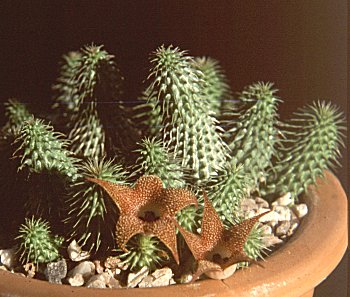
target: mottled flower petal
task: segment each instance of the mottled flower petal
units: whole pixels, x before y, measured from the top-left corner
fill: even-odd
[[[125,246],[128,240],[134,235],[141,233],[158,237],[170,250],[177,264],[179,259],[176,242],[175,214],[183,208],[192,204],[197,205],[196,197],[189,191],[182,189],[164,189],[161,179],[156,176],[142,176],[135,184],[134,188],[128,187],[97,179],[88,178],[88,180],[97,184],[104,188],[111,197],[119,209],[120,215],[116,227],[116,240],[118,245],[124,250],[126,250]]]
[[[216,270],[222,270],[236,263],[244,261],[255,262],[255,261],[247,256],[243,249],[245,243],[252,229],[257,221],[268,212],[259,215],[249,219],[245,220],[239,224],[232,226],[230,229],[226,230],[217,213],[204,193],[204,208],[200,235],[196,235],[186,230],[178,224],[176,225],[184,238],[198,264],[194,279],[199,277],[204,272]]]
[[[143,221],[137,217],[132,215],[127,215],[121,214],[116,225],[116,241],[118,245],[123,251],[127,251],[126,247],[125,246],[129,239],[133,236],[140,233],[143,233]]]
[[[161,219],[146,225],[144,225],[144,230],[145,234],[157,236],[167,247],[171,252],[177,264],[178,262],[179,264],[179,258],[177,250],[176,231],[176,230],[173,219],[165,217]]]

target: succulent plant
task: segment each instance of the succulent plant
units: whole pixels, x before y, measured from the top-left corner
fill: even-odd
[[[204,90],[205,96],[209,102],[210,108],[218,117],[220,115],[223,108],[228,105],[228,103],[232,101],[232,96],[230,88],[227,82],[226,76],[223,70],[218,61],[209,57],[196,57],[194,60],[194,64],[196,68],[203,72],[203,79],[205,83],[203,88]]]
[[[20,102],[16,99],[10,99],[4,104],[5,106],[5,115],[7,119],[7,122],[5,126],[4,126],[2,130],[3,134],[10,134],[11,136],[15,136],[18,132],[23,123],[31,117],[31,114],[28,110],[26,105]]]
[[[131,271],[137,271],[144,267],[148,267],[150,271],[154,270],[160,266],[165,261],[169,260],[169,256],[167,254],[164,250],[164,246],[162,246],[160,241],[154,236],[142,234],[138,234],[130,239],[127,245],[127,251],[119,255],[119,258],[123,261],[120,263],[128,265],[128,269]]]
[[[160,109],[161,113],[157,114],[153,112],[148,115],[151,117],[161,117],[162,126],[159,134],[164,140],[165,145],[173,152],[175,157],[182,159],[182,166],[189,170],[194,184],[202,184],[208,181],[213,176],[217,175],[217,171],[225,164],[227,154],[226,147],[220,136],[221,130],[210,108],[209,99],[206,95],[203,89],[203,73],[194,67],[192,57],[188,56],[177,48],[160,46],[153,55],[152,60],[153,67],[149,76],[150,84],[146,91],[149,96],[147,99],[153,111]],[[150,119],[149,122],[161,122],[156,119]]]
[[[99,117],[94,103],[90,103],[78,113],[76,122],[69,134],[68,138],[70,141],[70,149],[74,154],[74,155],[83,159],[92,158],[101,158],[106,155],[105,146],[105,139],[106,137],[104,128]]]
[[[113,160],[108,160],[104,157],[99,160],[95,159],[88,159],[79,165],[79,174],[84,178],[79,178],[71,185],[68,197],[66,202],[67,208],[67,217],[65,221],[70,239],[76,239],[79,244],[90,251],[98,251],[102,246],[102,250],[113,248],[115,240],[114,241],[115,224],[118,212],[112,200],[103,189],[85,179],[86,177],[95,178],[120,184],[126,184],[126,178],[127,174],[119,164],[115,164]]]
[[[217,61],[210,58],[193,58],[178,48],[161,46],[152,55],[148,84],[136,106],[131,109],[123,99],[122,85],[123,80],[113,56],[101,46],[91,45],[65,55],[60,70],[60,76],[53,87],[55,91],[53,125],[35,117],[26,109],[26,105],[12,99],[5,104],[7,122],[0,132],[0,157],[4,159],[0,164],[0,186],[11,185],[2,203],[16,196],[16,207],[26,211],[26,218],[17,238],[22,263],[33,261],[37,264],[58,260],[63,238],[51,234],[50,228],[58,227],[55,222],[64,223],[65,236],[91,252],[95,258],[117,249],[119,258],[132,272],[146,266],[152,271],[166,261],[174,267],[186,258],[185,270],[196,263],[195,279],[208,270],[222,270],[233,263],[241,266],[263,257],[262,231],[256,224],[263,213],[251,218],[242,217],[241,201],[255,191],[272,196],[290,192],[295,199],[327,169],[336,164],[342,142],[343,121],[341,113],[332,105],[321,101],[305,107],[289,123],[279,123],[277,109],[280,101],[271,83],[254,83],[243,90],[234,101],[224,73]],[[10,169],[11,183],[5,183],[5,174]],[[53,126],[63,132],[69,136],[55,132]],[[198,200],[195,194],[204,193]],[[229,107],[228,113],[221,112]]]
[[[260,182],[265,180],[267,176],[267,171],[272,168],[272,159],[277,156],[276,145],[279,140],[279,131],[277,127],[278,117],[277,108],[280,101],[275,95],[276,90],[272,88],[273,84],[259,82],[246,87],[239,97],[240,103],[242,110],[237,114],[237,110],[232,110],[232,117],[227,123],[228,127],[226,135],[227,142],[231,150],[232,162],[239,165],[242,164],[246,175],[250,178],[251,189],[258,189]]]
[[[279,195],[290,192],[292,194],[292,198],[296,201],[301,193],[307,190],[308,186],[315,183],[317,177],[323,175],[324,170],[334,167],[338,162],[340,155],[340,147],[344,145],[343,140],[344,136],[342,132],[345,129],[343,116],[333,104],[322,101],[318,101],[299,110],[295,115],[285,126],[283,133],[286,137],[282,140],[281,155],[280,162],[277,163],[268,183],[269,192]]]
[[[122,90],[123,78],[118,68],[113,55],[111,55],[100,46],[92,45],[82,48],[82,65],[77,75],[80,95],[80,103],[95,102],[98,115],[105,130],[107,143],[106,148],[114,154],[115,151],[130,152],[130,148],[133,148],[139,131],[135,129],[132,119],[131,111],[126,102],[122,101]]]
[[[19,184],[19,189],[27,188],[21,194],[24,198],[24,207],[26,216],[36,215],[46,219],[57,228],[60,224],[63,207],[63,198],[67,182],[72,181],[78,178],[78,174],[76,166],[76,159],[72,157],[72,153],[66,149],[67,144],[62,135],[53,131],[53,127],[43,122],[43,120],[35,119],[32,115],[31,118],[23,123],[19,133],[14,143],[15,147],[14,156],[19,162],[17,170],[21,172],[21,177]]]
[[[156,175],[162,180],[164,187],[182,188],[186,185],[184,173],[179,163],[162,143],[162,141],[155,138],[147,139],[149,138],[144,138],[139,145],[140,147],[136,151],[139,156],[134,165],[133,170],[134,174],[139,177],[143,175]]]
[[[58,117],[59,125],[62,130],[66,132],[66,130],[70,129],[72,124],[71,119],[76,115],[79,110],[80,105],[78,84],[77,81],[77,73],[81,65],[81,58],[82,54],[78,51],[72,51],[65,55],[64,54],[60,67],[60,75],[55,83],[52,87],[55,92],[54,103],[52,107],[56,112],[56,117]]]
[[[77,169],[75,165],[76,160],[72,157],[72,153],[66,149],[68,143],[63,139],[63,135],[54,131],[52,126],[46,124],[41,120],[33,117],[24,123],[18,136],[15,142],[18,146],[14,154],[16,157],[20,158],[21,164],[18,169],[19,170],[26,168],[30,172],[34,172],[38,173],[45,170],[58,173],[66,178],[70,180],[75,180],[78,176]]]
[[[240,201],[248,196],[248,180],[246,176],[242,165],[237,166],[228,164],[220,173],[217,179],[213,185],[209,193],[209,198],[217,212],[218,212],[223,222],[230,221],[235,213],[239,213],[240,209]]]
[[[26,218],[24,224],[22,224],[19,230],[19,234],[16,239],[19,244],[18,252],[20,255],[20,259],[22,263],[27,263],[32,262],[36,264],[44,263],[48,263],[57,260],[60,256],[59,250],[63,242],[63,237],[56,235],[52,235],[50,229],[49,223],[43,219],[39,218],[31,217],[33,218]]]

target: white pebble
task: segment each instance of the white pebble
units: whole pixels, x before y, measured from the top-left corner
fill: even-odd
[[[302,203],[303,204],[293,205],[292,209],[293,211],[299,219],[303,218],[308,212],[308,208],[306,204]]]
[[[251,198],[246,198],[241,201],[241,210],[244,212],[249,212],[250,210],[254,210],[258,209],[258,206],[255,200]]]
[[[67,251],[69,258],[73,261],[77,262],[88,259],[90,256],[89,252],[85,251],[83,251],[76,241],[77,240],[73,240],[69,245],[67,249]]]
[[[278,206],[273,206],[273,213],[275,213],[276,214],[274,220],[281,221],[290,221],[292,216],[291,211],[288,206],[282,206],[276,205]]]
[[[257,204],[259,209],[262,208],[269,208],[269,203],[264,199],[260,197],[256,197],[255,200],[256,204]]]
[[[133,288],[137,286],[148,274],[149,273],[149,269],[145,266],[144,266],[136,273],[129,273],[127,283],[127,287],[129,288]]]
[[[161,269],[158,269],[154,272],[151,274],[154,279],[152,283],[152,285],[153,287],[166,286],[170,284],[170,280],[172,279],[173,273],[171,269],[167,267],[165,267]]]
[[[89,261],[84,261],[79,264],[67,273],[69,278],[75,278],[73,277],[77,274],[81,274],[85,281],[95,274],[95,266],[93,262]]]
[[[282,240],[276,236],[272,235],[270,235],[262,237],[262,242],[265,247],[269,247],[279,244],[283,242],[283,240]]]
[[[278,206],[276,205],[283,206],[287,206],[292,204],[293,202],[292,196],[290,192],[287,193],[280,197],[275,200],[272,204],[272,206]]]
[[[260,229],[262,233],[262,234],[267,235],[273,234],[272,233],[272,227],[268,225],[264,225],[260,227]]]
[[[289,229],[290,229],[291,224],[290,221],[284,221],[279,223],[276,229],[276,232],[275,232],[277,236],[282,236],[287,234]]]
[[[99,279],[97,279],[93,281],[86,284],[86,287],[91,288],[102,288],[100,289],[106,288],[106,285],[104,281]]]
[[[272,211],[263,216],[259,219],[259,222],[264,223],[271,222],[269,221],[276,220],[276,216],[275,212]],[[256,212],[256,216],[257,215],[270,211],[270,209],[268,208],[261,208]]]
[[[290,236],[294,234],[299,225],[298,221],[292,221],[291,224],[291,226],[287,233],[287,236]]]
[[[8,249],[0,250],[1,259],[1,263],[7,267],[9,269],[14,268],[16,265],[17,260],[16,255],[16,249],[14,248],[10,248],[12,249]]]
[[[74,276],[70,277],[67,278],[68,283],[72,286],[74,286],[78,287],[83,285],[84,283],[84,279],[82,275],[83,274],[78,273],[77,272]]]

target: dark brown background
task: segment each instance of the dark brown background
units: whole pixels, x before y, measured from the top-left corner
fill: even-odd
[[[106,49],[116,55],[121,69],[126,79],[127,94],[131,101],[142,92],[142,81],[148,73],[148,54],[162,44],[173,44],[189,51],[191,55],[208,55],[219,60],[226,71],[233,90],[238,91],[251,82],[261,80],[275,82],[275,86],[280,90],[279,95],[285,102],[280,108],[281,118],[288,118],[291,112],[306,103],[319,99],[333,100],[345,114],[347,106],[347,1],[332,0],[266,1],[189,1],[151,1],[134,0],[116,1],[4,1],[0,2],[0,101],[4,101],[9,97],[17,97],[23,101],[35,103],[38,108],[46,109],[50,105],[51,95],[50,87],[57,74],[57,64],[62,54],[70,50],[79,49],[82,45],[91,43],[104,44]],[[346,190],[348,185],[347,154],[344,148],[343,168],[337,172]],[[332,294],[319,292],[317,296],[344,296],[345,282],[340,284],[339,294],[332,289]],[[339,277],[344,281],[345,274]]]

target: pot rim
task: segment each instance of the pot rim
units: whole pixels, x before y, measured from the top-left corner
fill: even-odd
[[[89,297],[97,294],[101,297],[122,296],[169,296],[235,296],[239,297],[260,296],[278,297],[285,296],[293,297],[300,296],[312,290],[332,272],[340,261],[346,249],[348,240],[347,227],[347,197],[338,179],[330,172],[326,170],[324,178],[317,178],[317,187],[311,185],[304,199],[309,208],[309,213],[302,221],[296,232],[288,242],[266,259],[263,268],[257,265],[237,271],[232,277],[224,280],[203,280],[190,284],[182,284],[156,288],[110,289],[99,289],[52,284],[45,281],[27,278],[5,271],[0,271],[0,296],[19,296],[36,297],[49,295],[53,297],[72,296],[76,297],[83,296]]]

